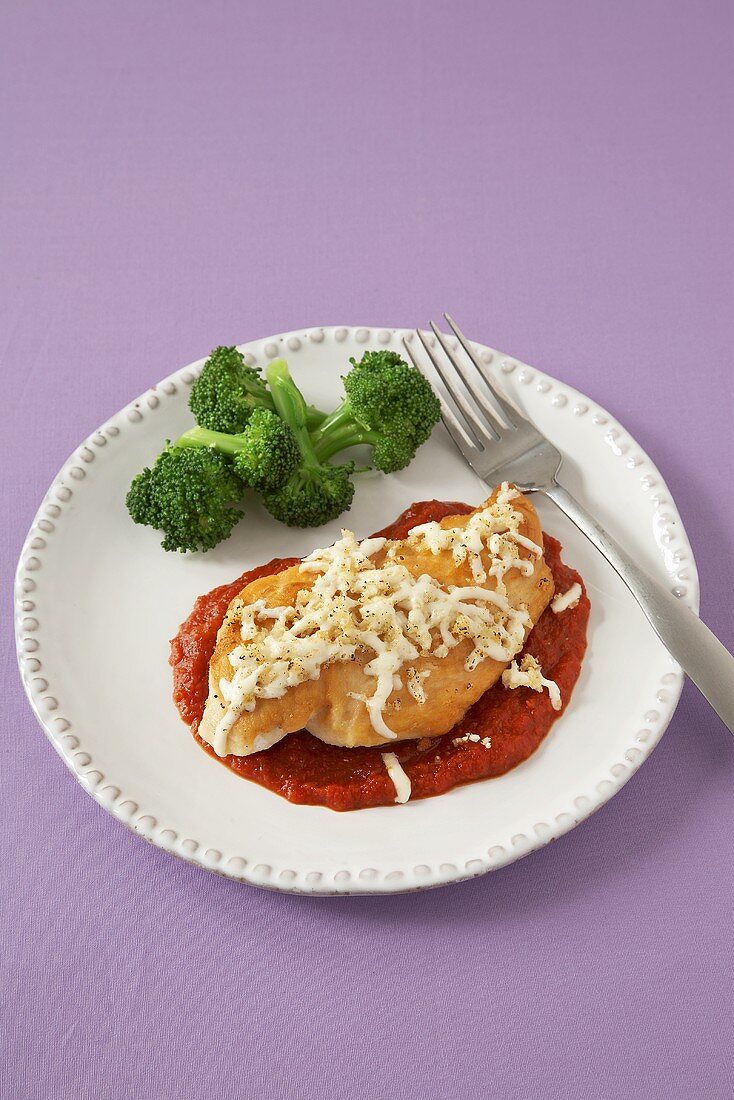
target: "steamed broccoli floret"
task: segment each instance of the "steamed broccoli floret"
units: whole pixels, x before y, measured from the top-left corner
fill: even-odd
[[[189,406],[200,426],[212,430],[234,434],[242,431],[256,408],[273,408],[265,383],[260,376],[259,370],[246,364],[242,355],[235,347],[218,347],[211,354],[204,365],[201,373],[194,383],[189,398]]]
[[[292,432],[288,426],[278,415],[266,409],[255,409],[243,431],[235,435],[222,433],[198,427],[187,431],[176,443],[176,447],[199,448],[213,448],[216,452],[231,457],[235,471],[247,486],[262,492],[276,489],[283,484],[300,463],[300,452]]]
[[[248,486],[260,492],[265,492],[279,488],[298,467],[300,460],[300,452],[293,433],[287,424],[276,414],[267,410],[255,410],[242,436],[243,447],[234,457],[235,469]]]
[[[352,369],[343,379],[346,397],[339,408],[324,420],[312,434],[315,453],[322,460],[357,444],[369,444],[373,447],[374,461],[377,468],[387,473],[402,469],[410,463],[420,445],[427,440],[440,415],[440,404],[429,383],[419,371],[405,362],[395,351],[366,351],[359,363],[351,359]]]
[[[228,537],[243,513],[233,506],[242,497],[243,482],[234,471],[230,460],[210,449],[189,449],[169,445],[158,457],[152,467],[144,469],[132,482],[126,501],[131,518],[137,523],[153,527],[165,533],[161,546],[168,551],[209,550]]]
[[[181,551],[208,550],[227,537],[243,514],[236,506],[247,486],[259,492],[267,509],[277,519],[291,526],[316,527],[334,519],[352,505],[354,463],[334,465],[329,460],[339,452],[359,444],[372,445],[375,465],[386,473],[405,467],[428,437],[440,414],[439,401],[421,374],[391,351],[365,352],[360,362],[351,359],[352,368],[343,380],[346,396],[339,408],[328,417],[305,403],[283,360],[272,361],[262,378],[258,369],[248,366],[236,347],[219,347],[211,354],[192,390],[189,402],[198,424],[160,454],[153,465],[135,478],[125,499],[133,521],[162,530],[164,549]]]
[[[201,373],[194,383],[190,394],[189,405],[199,426],[206,429],[231,434],[242,432],[256,409],[274,410],[273,400],[258,368],[246,365],[242,354],[234,347],[222,347],[215,348],[205,363]],[[324,420],[325,414],[311,406],[306,406],[308,428],[315,428]]]
[[[319,527],[350,509],[354,494],[354,486],[350,478],[353,468],[352,464],[338,465],[300,466],[280,489],[263,493],[263,503],[274,518],[287,525],[297,527]]]
[[[319,461],[315,453],[307,427],[308,411],[304,399],[290,376],[287,365],[284,360],[276,360],[266,368],[266,376],[277,412],[293,433],[299,452],[300,463],[284,484],[276,490],[263,492],[263,502],[270,513],[278,520],[291,526],[304,527],[320,526],[335,518],[351,506],[355,489],[350,476],[353,470],[353,463],[336,466]]]

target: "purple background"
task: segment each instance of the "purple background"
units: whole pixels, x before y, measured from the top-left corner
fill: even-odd
[[[660,465],[681,508],[702,572],[704,617],[732,648],[732,415],[734,120],[731,71],[734,5],[720,2],[326,3],[5,2],[0,13],[1,152],[0,331],[5,446],[1,529],[5,619],[2,668],[6,734],[1,773],[3,919],[0,957],[6,1098],[391,1097],[730,1097],[732,1093],[734,742],[691,686],[654,757],[613,802],[572,834],[513,867],[461,886],[388,899],[307,900],[259,892],[181,864],[135,838],[85,797],[38,729],[20,689],[10,628],[10,579],[27,526],[50,479],[81,438],[149,384],[222,342],[246,340],[297,326],[336,323],[412,325],[450,308],[472,333],[580,387],[619,417]]]

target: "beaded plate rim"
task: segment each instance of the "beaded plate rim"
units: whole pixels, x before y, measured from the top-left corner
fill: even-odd
[[[83,730],[75,730],[64,714],[64,706],[44,672],[40,641],[44,629],[34,597],[37,575],[53,542],[53,534],[68,502],[80,490],[92,463],[104,457],[106,447],[113,448],[121,436],[164,400],[180,399],[181,390],[191,385],[204,359],[176,371],[131,402],[89,435],[64,463],[44,497],[21,550],[15,580],[15,633],[20,674],[33,712],[51,743],[85,790],[116,819],[159,848],[200,867],[261,888],[318,895],[382,894],[421,890],[471,878],[505,866],[569,831],[615,795],[649,756],[674,714],[683,685],[683,675],[675,662],[657,685],[655,697],[624,755],[590,791],[580,792],[553,822],[537,822],[528,834],[513,835],[509,846],[496,846],[461,866],[446,863],[433,867],[423,864],[410,868],[375,868],[299,871],[262,864],[237,853],[222,853],[191,837],[181,836],[121,790],[112,777],[102,775],[83,743]],[[674,593],[697,612],[700,591],[694,556],[674,500],[655,464],[617,420],[591,399],[545,373],[473,340],[472,345],[488,364],[496,359],[502,372],[517,372],[518,382],[533,386],[557,408],[575,416],[589,416],[599,428],[605,443],[637,474],[638,490],[649,495],[662,543],[675,552],[675,573],[666,567]],[[258,355],[270,360],[287,348],[290,354],[332,340],[339,344],[351,337],[360,345],[372,340],[384,346],[412,338],[412,330],[374,326],[335,326],[296,330],[239,345],[247,361],[255,362]]]

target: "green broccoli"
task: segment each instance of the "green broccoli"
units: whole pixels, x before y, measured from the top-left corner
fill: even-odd
[[[258,369],[247,365],[242,354],[234,347],[218,347],[211,354],[205,363],[201,373],[194,383],[189,398],[189,406],[200,426],[207,429],[234,434],[242,431],[255,408],[272,408],[272,403]]]
[[[227,537],[243,514],[237,506],[246,487],[260,492],[265,507],[277,519],[291,526],[321,526],[350,508],[354,493],[354,463],[332,464],[333,455],[361,443],[372,446],[375,466],[387,473],[404,468],[413,458],[418,447],[427,439],[440,414],[439,402],[425,378],[393,351],[367,351],[343,379],[346,396],[337,410],[328,416],[307,405],[282,359],[271,362],[262,378],[259,369],[249,367],[235,347],[219,347],[208,359],[190,394],[190,406],[199,425],[186,432],[133,480],[125,501],[133,521],[162,530],[164,549],[182,551],[209,550]]]
[[[440,404],[429,383],[419,371],[408,364],[394,350],[366,351],[359,363],[351,359],[352,369],[343,379],[346,396],[339,408],[324,420],[312,434],[315,453],[319,459],[326,460],[342,450],[360,444],[370,444],[373,448],[375,466],[387,474],[408,466],[421,444],[426,441],[440,416]]]
[[[262,493],[279,488],[295,470],[300,462],[300,452],[295,438],[290,428],[276,413],[265,410],[255,410],[242,436],[243,447],[234,457],[235,469],[248,486]]]
[[[353,470],[353,463],[337,466],[318,460],[308,430],[308,407],[292,379],[284,360],[275,360],[266,368],[266,377],[277,413],[290,428],[299,450],[300,463],[283,485],[276,489],[263,492],[263,501],[268,511],[278,520],[290,526],[313,527],[325,524],[350,508],[354,493],[354,487],[350,476]]]
[[[156,528],[164,533],[162,547],[168,551],[185,551],[209,550],[228,537],[243,513],[234,506],[242,496],[243,482],[232,467],[231,460],[213,450],[181,448],[169,444],[150,468],[146,468],[134,478],[126,498],[127,508],[134,522]]]
[[[283,484],[300,463],[300,452],[292,432],[288,425],[275,413],[263,408],[255,408],[243,431],[235,435],[218,432],[199,427],[191,429],[178,439],[174,446],[188,448],[212,448],[220,454],[231,457],[235,471],[247,486],[261,492],[274,490]]]
[[[264,408],[273,411],[275,405],[258,368],[246,365],[242,354],[234,347],[221,347],[215,349],[208,358],[199,376],[193,384],[189,399],[189,406],[199,426],[206,429],[231,434],[241,433],[256,409]],[[307,406],[307,419],[309,428],[316,428],[326,415],[311,406]]]

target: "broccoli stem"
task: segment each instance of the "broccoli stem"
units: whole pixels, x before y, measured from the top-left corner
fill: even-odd
[[[309,431],[309,414],[315,411],[308,406],[292,378],[285,360],[277,358],[268,365],[265,372],[276,412],[291,428],[300,451],[303,465],[314,467],[321,465],[313,445]]]
[[[344,424],[324,432],[318,429],[312,436],[315,453],[320,461],[326,461],[338,453],[358,445],[368,444],[373,445],[377,442],[378,436],[376,432],[371,432],[354,422],[345,422]]]
[[[306,422],[310,431],[313,431],[319,428],[327,418],[327,414],[312,405],[306,405]]]
[[[355,417],[349,401],[345,400],[334,413],[326,417],[322,423],[311,433],[314,448],[317,458],[324,462],[339,452],[360,444],[375,444],[378,438],[378,433],[369,430],[360,424]]]
[[[353,427],[356,422],[349,400],[345,399],[332,413],[325,417],[320,426],[320,431],[326,433],[330,432],[333,430],[339,430],[346,425]]]
[[[213,448],[220,453],[234,456],[245,448],[245,441],[236,435],[232,435],[203,428],[197,426],[187,431],[172,445],[176,448]]]

